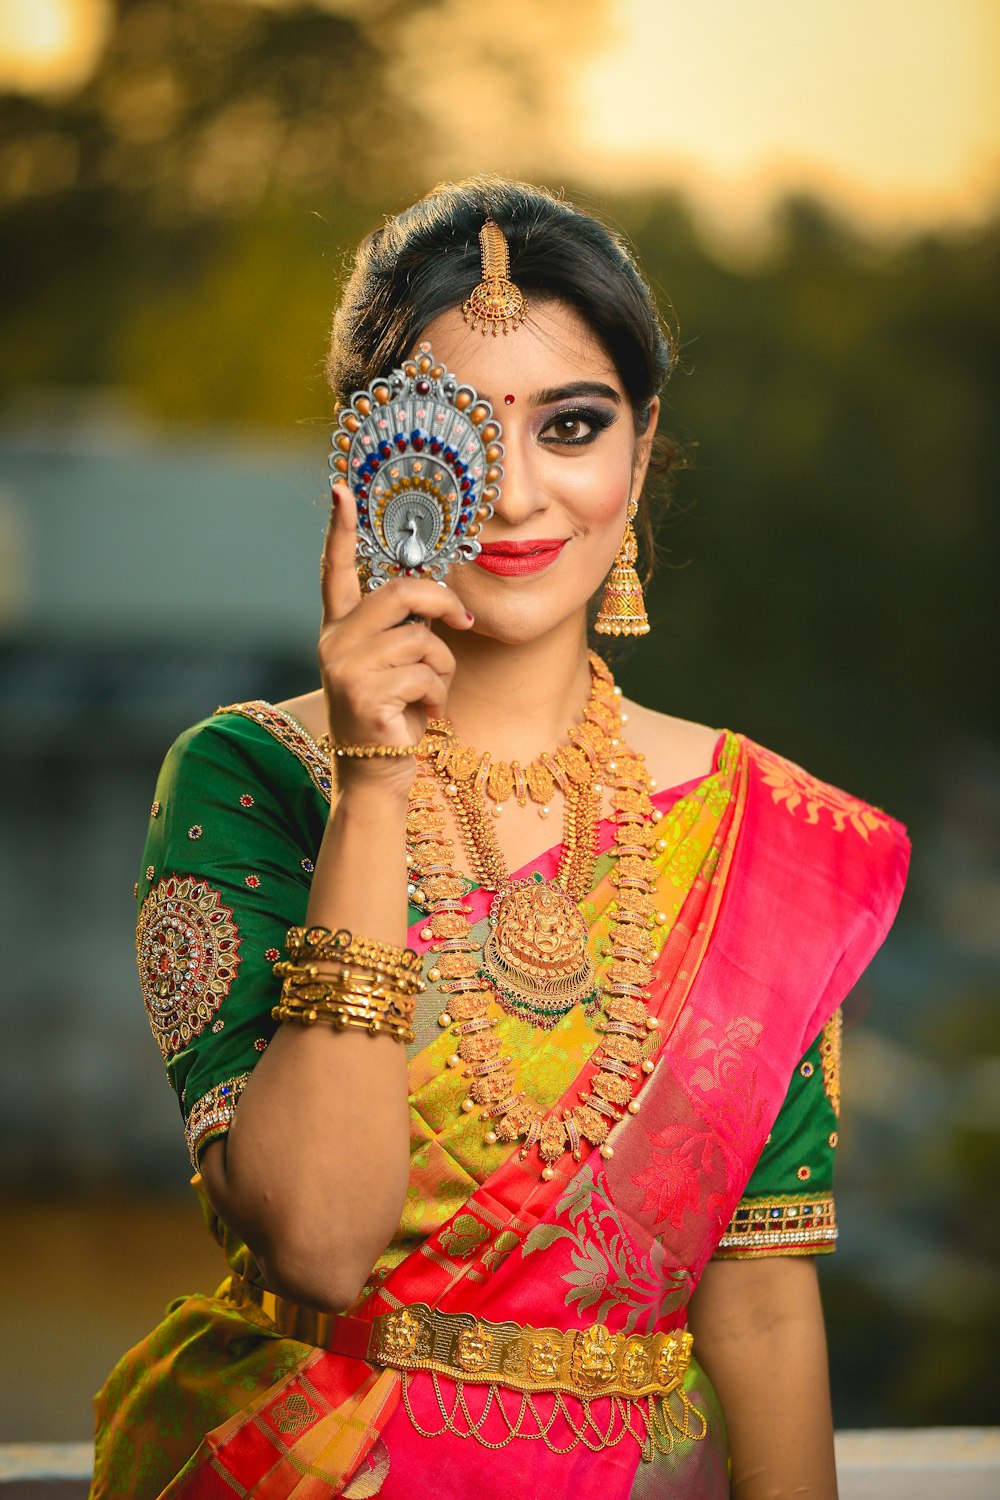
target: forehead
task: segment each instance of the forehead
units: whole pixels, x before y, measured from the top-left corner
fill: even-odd
[[[534,392],[548,391],[586,378],[608,384],[625,399],[625,392],[612,360],[589,326],[574,309],[560,302],[529,300],[528,317],[521,327],[506,336],[486,334],[467,325],[459,308],[451,309],[432,320],[416,343],[428,342],[435,358],[493,402],[510,392],[524,399]]]

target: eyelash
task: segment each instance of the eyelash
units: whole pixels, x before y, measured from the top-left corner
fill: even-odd
[[[553,446],[566,447],[575,447],[588,445],[617,420],[616,415],[602,407],[581,407],[561,410],[547,418],[538,437]],[[566,438],[552,437],[546,440],[544,435],[555,425],[579,420],[587,424],[590,429],[585,435],[574,438]]]

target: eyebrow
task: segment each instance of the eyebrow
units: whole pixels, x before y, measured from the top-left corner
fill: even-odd
[[[622,398],[620,393],[606,383],[595,381],[581,380],[556,387],[548,388],[533,393],[528,397],[531,406],[543,406],[567,399],[585,396],[601,397],[620,405]]]

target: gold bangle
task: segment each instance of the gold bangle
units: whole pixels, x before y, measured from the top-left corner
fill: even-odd
[[[340,966],[335,968],[320,967],[316,964],[297,965],[285,959],[272,966],[275,977],[282,979],[286,987],[300,988],[317,984],[347,989],[389,988],[397,995],[410,997],[422,993],[425,986],[421,975],[417,972],[388,965],[373,967]]]
[[[402,995],[397,991],[378,986],[356,985],[340,985],[320,980],[298,984],[285,981],[279,998],[280,1003],[311,1007],[329,1003],[360,1006],[386,1014],[392,1013],[412,1024],[415,1007],[415,996]]]
[[[407,1044],[414,1040],[414,1033],[407,1019],[401,1016],[394,1016],[381,1009],[374,1009],[364,1005],[341,1003],[332,1000],[318,1001],[312,1004],[292,1002],[284,998],[272,1011],[272,1017],[278,1021],[311,1026],[321,1021],[339,1030],[350,1028],[362,1029],[373,1035],[384,1033]]]
[[[333,756],[337,758],[356,758],[361,759],[405,757],[416,754],[419,745],[413,744],[400,746],[368,744],[357,744],[355,745],[335,745],[331,747]]]
[[[389,965],[418,971],[421,963],[419,955],[413,950],[374,940],[354,936],[348,929],[331,929],[318,925],[308,926],[296,926],[289,928],[286,935],[286,951],[290,959],[334,957],[346,964],[352,963],[366,967]]]
[[[411,1024],[415,1010],[416,991],[404,992],[397,988],[353,976],[345,978],[294,972],[285,976],[279,1003],[310,1007],[331,1003],[339,1005],[359,1006],[385,1014],[392,1014]]]

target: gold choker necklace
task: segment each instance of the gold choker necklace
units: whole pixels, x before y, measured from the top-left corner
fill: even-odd
[[[552,800],[557,789],[567,797],[593,780],[594,767],[606,752],[608,741],[620,732],[621,714],[616,699],[621,695],[597,655],[591,654],[592,690],[582,720],[568,732],[568,742],[551,754],[543,752],[523,768],[518,760],[493,760],[490,752],[480,753],[454,740],[454,732],[447,720],[432,721],[429,728],[451,741],[435,751],[435,769],[458,789],[463,799],[470,795],[479,800],[487,795],[494,804],[494,814],[499,815],[512,794],[523,808],[529,798],[539,806],[539,818],[549,817]],[[603,669],[611,688],[598,673],[595,662]]]
[[[429,916],[421,934],[435,956],[427,977],[450,997],[438,1022],[460,1038],[448,1066],[465,1066],[470,1086],[463,1110],[481,1106],[489,1144],[523,1139],[522,1159],[538,1144],[545,1178],[553,1175],[553,1164],[568,1150],[579,1160],[584,1139],[613,1155],[606,1139],[614,1123],[639,1107],[633,1098],[643,1074],[652,1071],[656,1022],[648,1016],[647,989],[652,973],[655,875],[651,853],[656,815],[649,798],[650,781],[641,758],[622,746],[619,691],[603,661],[591,655],[592,691],[583,720],[571,734],[571,743],[543,761],[558,764],[566,780],[563,852],[556,876],[549,882],[539,875],[511,881],[484,803],[483,783],[474,771],[456,780],[453,768],[479,767],[489,759],[456,745],[450,723],[433,720],[420,746],[406,821],[416,899],[426,902]],[[603,1016],[596,1024],[601,1037],[592,1084],[572,1109],[548,1115],[522,1090],[495,1033],[500,1020],[496,1007],[547,1030],[580,1001],[594,1015],[600,999],[584,921],[577,904],[591,890],[602,789],[601,776],[611,788],[615,833],[613,882],[620,888],[603,987]],[[478,884],[495,893],[490,913],[490,933],[483,948],[472,939],[464,883],[456,870],[436,792],[441,781],[455,812]]]

